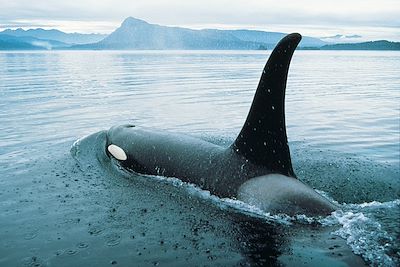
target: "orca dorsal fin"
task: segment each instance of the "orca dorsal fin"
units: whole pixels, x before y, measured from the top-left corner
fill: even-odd
[[[238,153],[242,155],[251,162],[255,164],[267,167],[274,172],[293,177],[295,176],[292,166],[286,131],[284,102],[288,71],[290,63],[293,53],[301,39],[301,35],[297,33],[292,33],[283,38],[276,46],[272,52],[265,66],[246,121],[239,135],[231,147]]]

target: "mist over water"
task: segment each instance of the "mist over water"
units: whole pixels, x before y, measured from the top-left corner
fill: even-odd
[[[141,262],[152,266],[151,254],[166,246],[173,239],[169,253],[174,250],[175,243],[180,243],[177,249],[184,259],[197,257],[200,263],[204,257],[210,265],[216,263],[231,265],[240,261],[241,257],[229,236],[237,230],[229,223],[233,218],[200,201],[189,198],[178,189],[160,184],[154,187],[140,180],[121,179],[100,168],[96,150],[101,148],[101,139],[92,136],[80,147],[74,148],[79,163],[78,167],[68,151],[76,139],[110,128],[114,125],[128,123],[194,135],[227,146],[236,136],[244,123],[269,51],[48,51],[44,52],[0,52],[0,201],[2,205],[0,216],[0,228],[5,229],[0,248],[0,265],[18,262],[23,257],[23,264],[66,265],[89,259],[85,255],[106,253],[95,260],[91,258],[86,264],[110,264],[110,249],[120,258],[119,263],[129,263],[125,249],[132,246],[136,257],[147,255]],[[376,265],[383,254],[389,257],[386,262],[393,265],[400,258],[396,238],[399,234],[398,215],[399,205],[400,123],[400,52],[346,51],[296,51],[290,67],[286,95],[286,123],[294,168],[299,178],[316,188],[323,191],[340,203],[348,203],[338,221],[349,218],[343,225],[353,226],[339,232],[363,257]],[[355,236],[365,236],[365,231],[380,231],[381,240],[369,235],[366,243],[349,242]],[[189,236],[196,239],[192,225],[195,221],[203,235],[203,241],[195,244],[185,238]],[[347,212],[360,212],[372,220],[365,229],[359,227],[358,217]],[[376,206],[350,206],[373,201],[389,203]],[[373,254],[373,249],[380,241],[390,244]],[[183,229],[173,224],[177,217],[182,221]],[[138,246],[147,248],[148,252],[136,251]],[[185,237],[173,237],[180,231],[185,233]],[[204,224],[204,220],[215,221],[215,225]],[[156,240],[157,244],[148,245],[149,240]],[[171,209],[163,213],[164,204]],[[167,251],[164,260],[171,260]],[[215,251],[214,259],[207,259]],[[218,231],[217,242],[213,240]],[[133,231],[134,241],[129,236]]]

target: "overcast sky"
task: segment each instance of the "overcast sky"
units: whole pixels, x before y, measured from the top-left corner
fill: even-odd
[[[400,41],[400,0],[309,0],[295,1],[281,0],[277,1],[267,0],[198,0],[194,1],[186,0],[85,0],[0,0],[0,28],[56,28],[69,32],[91,32],[110,33],[128,16],[139,18],[157,24],[189,27],[198,29],[205,28],[213,28],[230,29],[245,28],[272,31],[292,32],[296,31],[308,36],[323,37],[338,35],[361,35],[363,40],[372,39],[386,39]]]

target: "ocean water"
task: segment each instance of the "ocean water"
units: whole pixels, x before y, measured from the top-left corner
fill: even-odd
[[[369,266],[395,266],[399,264],[400,208],[400,52],[346,51],[296,51],[291,64],[286,93],[286,123],[293,164],[298,177],[341,205],[341,209],[327,218],[272,216],[234,200],[220,199],[196,187],[171,179],[128,174],[122,172],[103,160],[104,131],[116,124],[132,123],[196,136],[226,146],[235,139],[245,119],[269,51],[41,51],[37,52],[0,52],[0,265],[9,266],[133,265],[140,266],[218,266],[257,265],[318,266],[324,262],[338,267],[356,254]]]

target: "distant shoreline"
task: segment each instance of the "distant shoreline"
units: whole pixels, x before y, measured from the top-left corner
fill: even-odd
[[[378,40],[380,41],[376,41],[357,43],[351,43],[337,44],[325,45],[321,47],[301,47],[298,49],[303,50],[348,50],[369,51],[367,50],[374,51],[400,51],[400,42],[392,42],[385,40]]]
[[[76,52],[82,52],[86,51],[91,52],[150,52],[185,52],[214,52],[216,53],[221,52],[253,52],[272,51],[272,49],[70,49],[66,48],[54,49],[0,49],[0,53],[15,52]],[[318,51],[322,52],[337,51],[369,51],[373,52],[376,51],[389,52],[393,52],[400,51],[400,49],[323,49],[315,47],[298,47],[297,50],[304,51]]]
[[[121,26],[108,35],[94,34],[67,33],[57,30],[32,29],[28,30],[19,29],[13,30],[8,29],[0,32],[0,51],[41,50],[125,50],[129,51],[152,50],[245,50],[271,50],[286,33],[243,29],[239,30],[225,30],[213,29],[195,30],[187,28],[164,26],[150,23],[129,16],[122,22]],[[392,42],[385,40],[355,43],[332,44],[317,38],[304,35],[299,46],[298,50],[347,50],[400,51],[400,42]]]

